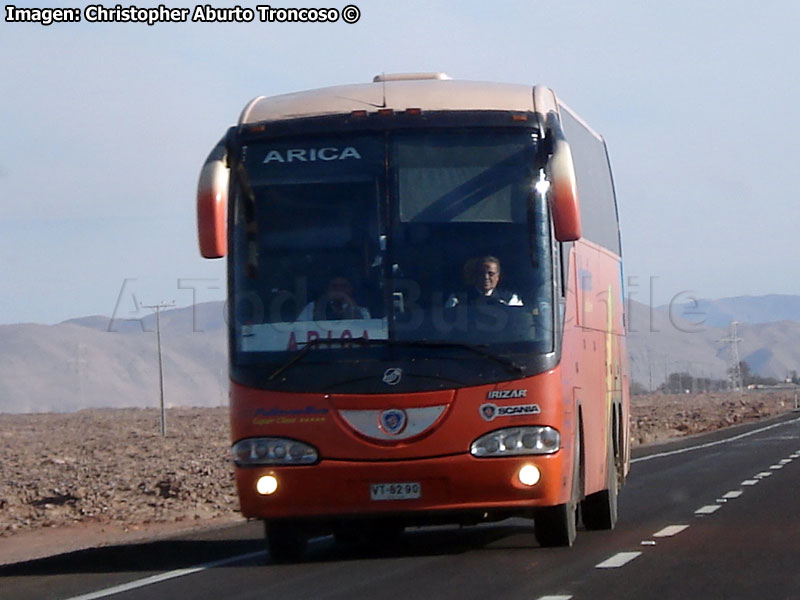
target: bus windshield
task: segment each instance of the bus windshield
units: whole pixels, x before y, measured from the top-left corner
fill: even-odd
[[[234,364],[282,363],[310,344],[314,345],[312,364],[371,357],[382,343],[404,342],[408,352],[430,353],[423,343],[413,347],[412,342],[447,342],[458,356],[458,344],[484,347],[498,354],[547,353],[553,350],[553,309],[552,244],[546,200],[534,191],[536,138],[530,130],[411,130],[360,135],[296,138],[254,142],[243,148],[244,175],[239,176],[233,213],[232,277],[232,348]],[[442,356],[444,345],[436,344],[436,356]],[[368,346],[354,340],[371,340]]]

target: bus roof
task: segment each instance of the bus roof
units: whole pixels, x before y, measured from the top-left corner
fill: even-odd
[[[339,114],[349,114],[356,111],[376,112],[381,109],[391,109],[401,111],[411,108],[426,111],[450,111],[486,110],[534,112],[534,87],[529,85],[478,82],[446,79],[442,73],[429,74],[390,75],[378,76],[374,82],[330,87],[269,97],[257,97],[246,106],[241,115],[239,125],[243,124]],[[554,106],[553,92],[539,86],[538,90],[546,90],[550,94],[537,95],[537,103],[539,97],[550,96],[549,107],[538,107],[542,113]]]

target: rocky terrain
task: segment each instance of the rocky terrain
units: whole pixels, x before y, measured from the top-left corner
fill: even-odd
[[[237,519],[237,503],[229,452],[228,418],[226,408],[179,408],[167,410],[167,437],[160,436],[159,411],[151,409],[94,409],[65,414],[0,414],[0,563],[49,552],[55,547],[112,543],[127,540],[134,533],[150,533]],[[631,432],[634,446],[739,424],[790,410],[794,407],[794,391],[781,392],[755,392],[747,394],[662,395],[635,396],[632,403]],[[46,548],[30,548],[38,542]]]
[[[193,524],[236,517],[237,503],[229,454],[227,408],[193,408],[167,410],[167,437],[160,435],[160,411],[150,409],[98,409],[59,414],[0,414],[0,564],[4,553],[18,539],[24,544],[25,534],[46,529],[50,538],[58,530],[91,527],[103,534],[106,530],[122,534]]]
[[[715,430],[768,417],[792,410],[795,405],[795,391],[791,389],[777,391],[751,391],[743,393],[677,394],[655,394],[634,396],[631,405],[631,434],[633,446],[655,443],[669,439]]]

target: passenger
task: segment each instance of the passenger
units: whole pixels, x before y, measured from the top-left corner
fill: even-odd
[[[347,278],[340,276],[334,278],[329,282],[325,293],[315,300],[307,304],[297,317],[296,321],[348,320],[357,319],[369,319],[370,315],[367,309],[359,306],[353,298],[353,286]]]
[[[512,306],[523,306],[523,302],[516,293],[498,287],[501,277],[501,267],[499,259],[493,256],[485,256],[478,259],[470,259],[464,266],[465,280],[471,285],[466,291],[450,295],[444,306],[450,308],[463,304],[474,304],[478,302],[492,302]]]

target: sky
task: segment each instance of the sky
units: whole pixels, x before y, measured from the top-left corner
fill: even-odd
[[[0,21],[0,323],[32,322],[50,324],[87,314],[139,319],[145,305],[174,301],[178,306],[224,298],[225,262],[202,260],[197,249],[195,210],[196,181],[206,155],[251,98],[346,83],[362,83],[382,72],[443,71],[459,79],[547,85],[607,139],[617,190],[628,293],[637,301],[658,304],[695,297],[712,298],[773,293],[800,294],[800,277],[793,276],[800,248],[795,177],[797,173],[800,89],[796,74],[800,4],[792,0],[631,2],[598,0],[392,1],[352,0],[362,13],[356,24],[223,23],[56,23],[49,26]],[[86,3],[14,3],[19,8],[58,6],[85,9]],[[350,0],[323,0],[312,5],[342,9]],[[166,7],[195,7],[187,2],[163,0]],[[288,1],[273,7],[310,6]]]

